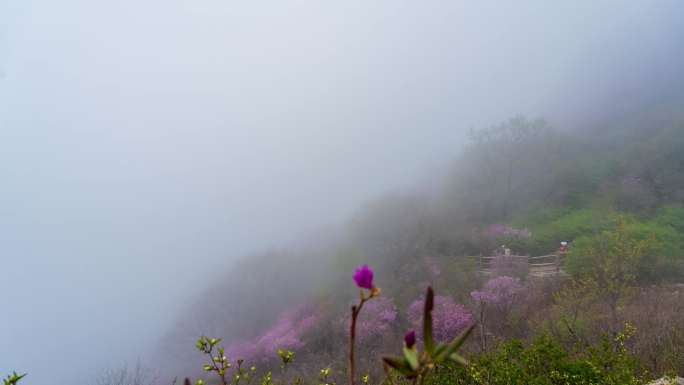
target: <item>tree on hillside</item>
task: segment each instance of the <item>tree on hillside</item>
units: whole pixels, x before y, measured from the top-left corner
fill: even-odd
[[[579,147],[574,139],[551,129],[543,119],[531,120],[524,117],[517,117],[491,128],[471,131],[470,141],[459,158],[448,194],[449,200],[468,220],[480,223],[491,223],[497,221],[510,219],[513,213],[544,202],[562,199],[566,191],[562,186],[564,179],[557,176],[564,174],[568,164],[572,164],[580,155],[575,149]]]
[[[620,218],[615,228],[592,237],[578,240],[570,255],[569,264],[569,269],[583,285],[594,289],[596,298],[607,305],[610,319],[609,330],[614,333],[623,328],[619,312],[624,299],[632,293],[639,279],[644,259],[658,252],[656,239],[653,235],[637,236],[630,232],[625,218]]]

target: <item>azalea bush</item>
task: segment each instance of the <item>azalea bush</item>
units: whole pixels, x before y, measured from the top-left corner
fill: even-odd
[[[357,320],[357,327],[356,336],[358,341],[363,342],[371,340],[375,337],[381,337],[391,331],[398,316],[398,311],[392,299],[387,297],[380,297],[365,305],[364,312],[360,314]],[[345,324],[347,329],[349,329],[351,320],[347,320]]]
[[[445,296],[435,296],[432,318],[433,336],[438,341],[448,341],[456,336],[473,323],[473,315],[462,305],[455,302],[452,298]],[[421,298],[416,300],[408,307],[407,318],[414,328],[419,329],[422,323],[424,314],[425,300]],[[420,337],[422,340],[422,333]]]
[[[523,287],[519,279],[517,278],[506,276],[498,276],[487,281],[481,290],[471,292],[471,297],[478,303],[503,308],[507,308],[511,306],[516,298],[523,289]]]
[[[482,351],[487,349],[487,335],[489,331],[488,324],[490,318],[495,318],[499,320],[499,323],[505,322],[512,306],[523,290],[523,287],[518,278],[506,276],[501,276],[490,279],[486,282],[481,290],[471,291],[471,296],[477,307],[480,327],[480,342]]]
[[[268,361],[272,359],[272,353],[280,349],[294,350],[299,349],[305,346],[304,337],[315,325],[319,317],[318,313],[314,307],[310,305],[298,305],[281,313],[271,327],[253,339],[246,341],[237,342],[230,345],[226,348],[226,353],[228,357],[238,357],[250,361]]]

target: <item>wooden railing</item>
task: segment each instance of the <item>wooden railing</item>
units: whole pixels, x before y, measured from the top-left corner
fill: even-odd
[[[502,259],[502,263],[507,264],[506,268],[525,271],[530,277],[545,277],[565,274],[562,268],[565,257],[561,254],[550,254],[541,256],[521,256],[517,255],[501,256],[474,256],[468,257],[476,260],[478,264],[478,271],[483,274],[491,275],[494,269],[493,262],[500,258]]]

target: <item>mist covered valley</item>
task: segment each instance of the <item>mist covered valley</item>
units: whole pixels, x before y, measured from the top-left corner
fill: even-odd
[[[97,4],[73,0],[62,4],[34,1],[1,4],[0,75],[0,174],[5,182],[0,197],[1,282],[0,375],[29,373],[20,384],[148,385],[203,381],[207,383],[396,383],[469,384],[646,383],[665,376],[684,376],[684,252],[684,138],[681,5],[676,2],[651,3],[501,4],[312,4],[292,2],[268,6],[207,2]],[[446,342],[471,329],[458,354],[469,362],[441,361],[427,353],[423,327],[427,286],[434,288],[433,331],[435,342]],[[355,327],[355,376],[349,380],[350,307],[359,302],[359,291],[366,297]],[[401,348],[415,349],[419,365],[384,370],[382,356],[407,354]],[[365,264],[374,272],[370,284],[354,274]]]

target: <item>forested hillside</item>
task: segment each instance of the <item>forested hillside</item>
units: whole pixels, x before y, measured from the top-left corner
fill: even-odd
[[[599,130],[557,130],[545,121],[517,117],[493,127],[472,131],[467,146],[454,149],[455,158],[449,172],[421,193],[387,195],[365,205],[342,229],[301,247],[246,258],[234,271],[215,283],[182,315],[160,346],[166,369],[180,375],[200,376],[202,357],[192,349],[199,335],[223,337],[228,359],[244,359],[266,369],[277,364],[277,349],[292,350],[297,357],[287,376],[309,378],[320,369],[331,368],[329,382],[344,382],[350,305],[356,295],[349,280],[354,267],[366,263],[375,268],[377,286],[382,288],[382,297],[370,303],[359,320],[360,372],[369,373],[374,384],[383,380],[379,354],[400,349],[403,331],[419,325],[422,293],[429,284],[436,289],[435,327],[439,337],[448,340],[475,322],[478,326],[464,348],[474,364],[467,369],[445,365],[432,378],[433,383],[477,384],[637,383],[668,374],[684,374],[684,154],[684,125],[672,112],[649,124],[642,121],[630,130],[606,125]],[[538,280],[501,259],[491,275],[479,274],[476,256],[494,256],[501,244],[517,255],[535,256],[555,253],[563,240],[570,243],[562,265],[562,274]]]

